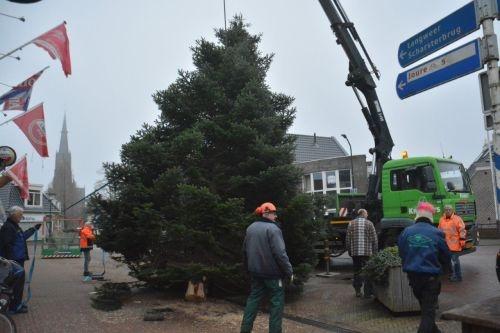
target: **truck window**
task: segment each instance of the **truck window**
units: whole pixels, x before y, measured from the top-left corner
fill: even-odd
[[[436,180],[432,179],[427,180],[425,176],[429,177],[427,172],[427,175],[424,168],[428,166],[419,166],[406,169],[393,170],[390,172],[391,186],[391,191],[399,191],[410,190],[415,189],[424,192],[432,192],[435,190],[430,186],[428,186],[428,182],[433,182]]]
[[[465,177],[465,173],[463,167],[459,164],[448,162],[438,162],[440,173],[443,183],[445,187],[448,192],[469,192],[470,190],[468,184]]]

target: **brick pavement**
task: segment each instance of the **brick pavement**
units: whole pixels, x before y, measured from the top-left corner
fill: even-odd
[[[389,333],[416,332],[420,319],[419,315],[407,316],[395,316],[378,301],[355,298],[351,283],[352,260],[345,254],[334,260],[334,271],[340,272],[340,275],[328,279],[314,277],[306,286],[304,294],[298,301],[287,305],[285,309],[286,312],[316,319],[328,323],[344,323],[356,328],[363,332],[385,332]],[[460,257],[464,282],[454,284],[444,280],[440,297],[440,312],[456,307],[500,295],[500,285],[497,280],[495,270],[495,255],[500,247],[500,240],[483,240],[481,245],[475,253]],[[442,331],[452,333],[460,331],[460,324],[456,322],[439,320],[438,324]]]
[[[38,259],[32,286],[33,297],[29,305],[30,309],[29,314],[21,314],[14,317],[20,333],[102,332],[172,332],[185,333],[189,332],[206,333],[238,332],[242,311],[240,307],[223,301],[212,300],[201,304],[186,303],[181,300],[170,299],[157,292],[138,292],[119,310],[111,312],[98,311],[90,307],[89,294],[99,282],[84,283],[81,281],[82,259]],[[345,255],[335,260],[334,269],[342,273],[333,279],[312,278],[306,286],[304,294],[296,301],[286,305],[286,313],[323,322],[327,324],[345,326],[356,329],[361,332],[415,332],[419,321],[419,316],[394,316],[382,305],[376,301],[354,298],[350,278],[351,262]],[[444,283],[440,301],[441,311],[457,306],[495,296],[500,294],[500,286],[497,281],[494,269],[494,256],[500,246],[500,241],[485,241],[475,254],[462,257],[462,265],[464,282],[457,284]],[[159,305],[174,308],[174,312],[168,314],[166,322],[144,322],[141,317],[147,309]],[[114,282],[128,282],[133,280],[127,275],[127,268],[108,261],[106,277]],[[308,333],[315,332],[319,333],[328,331],[289,320],[284,320],[285,332]],[[458,332],[460,326],[458,322],[439,321],[438,325],[446,332]],[[267,315],[258,315],[255,332],[267,332]],[[91,270],[96,272],[101,271],[99,250],[94,250]]]
[[[238,332],[243,312],[239,306],[223,301],[214,300],[200,304],[187,303],[181,300],[167,298],[159,292],[138,291],[120,310],[109,312],[95,310],[90,305],[89,295],[100,282],[82,282],[81,278],[83,263],[83,259],[40,259],[37,255],[37,263],[32,284],[33,297],[29,304],[29,313],[13,316],[20,333],[58,333],[75,332],[82,333],[91,332],[96,333],[131,332],[214,333]],[[113,282],[127,282],[134,281],[127,275],[128,269],[108,259],[106,277]],[[167,314],[165,322],[143,322],[142,317],[146,310],[156,306],[168,306],[175,311]],[[302,333],[326,333],[327,331],[284,319],[284,331]],[[267,315],[259,314],[255,324],[255,332],[267,332]],[[90,269],[95,272],[101,271],[100,262],[100,250],[94,250]]]

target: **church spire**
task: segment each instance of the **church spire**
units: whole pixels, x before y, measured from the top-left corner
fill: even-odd
[[[69,153],[69,148],[68,143],[67,132],[68,134],[66,123],[66,114],[64,114],[63,127],[62,127],[60,143],[59,150],[58,152],[61,153]]]

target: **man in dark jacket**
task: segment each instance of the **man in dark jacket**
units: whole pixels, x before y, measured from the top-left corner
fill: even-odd
[[[41,224],[38,224],[33,228],[24,231],[20,228],[19,223],[23,216],[23,208],[16,206],[12,206],[9,211],[9,216],[6,221],[0,229],[0,256],[13,261],[17,262],[20,266],[24,268],[24,262],[29,259],[26,241],[28,239],[40,228]],[[19,313],[27,313],[27,306],[19,307],[22,301],[24,288],[25,276],[23,272],[13,287],[13,301],[10,305],[10,310]]]
[[[422,202],[417,206],[416,223],[406,228],[400,236],[398,241],[399,253],[402,259],[403,271],[407,273],[413,292],[420,304],[421,310],[421,321],[419,326],[418,333],[432,333],[441,332],[435,322],[435,313],[438,303],[438,299],[441,289],[440,275],[441,275],[444,267],[449,267],[451,258],[445,239],[444,233],[433,225],[433,215],[436,211],[430,203]]]
[[[270,306],[269,333],[278,333],[282,332],[282,316],[284,304],[284,280],[293,280],[293,270],[286,252],[285,246],[281,230],[276,221],[276,207],[271,203],[265,203],[256,209],[256,213],[262,216],[259,220],[253,223],[247,228],[244,243],[244,263],[251,277],[251,291],[247,301],[242,322],[241,329],[241,333],[248,333],[252,331],[253,325],[258,309],[260,301],[266,292],[270,294]]]

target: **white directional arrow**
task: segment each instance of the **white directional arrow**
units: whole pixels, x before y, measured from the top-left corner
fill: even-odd
[[[402,50],[399,54],[399,58],[402,59],[404,58],[407,53],[406,51]]]
[[[403,90],[403,89],[406,85],[407,84],[403,81],[400,81],[398,84],[398,88],[399,90]]]

